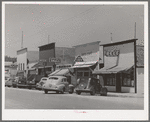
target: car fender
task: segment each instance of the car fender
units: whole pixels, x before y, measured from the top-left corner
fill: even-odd
[[[64,84],[59,84],[61,85],[57,85],[58,89],[61,90],[66,87],[65,86]]]
[[[74,85],[70,84],[69,85],[68,84],[69,88],[74,88]]]

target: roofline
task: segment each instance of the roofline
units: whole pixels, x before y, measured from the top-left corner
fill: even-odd
[[[109,46],[114,45],[127,43],[132,42],[134,42],[139,39],[132,39],[128,40],[122,41],[111,43],[99,45],[102,46]]]
[[[47,44],[37,47],[40,48],[48,45],[55,44],[55,42],[54,42]]]
[[[24,48],[16,51],[19,52],[26,49],[27,51],[27,48]]]
[[[100,43],[102,41],[94,41],[96,42],[92,42],[84,44],[73,46],[71,47],[76,47],[85,45],[94,43],[98,42],[96,43]]]

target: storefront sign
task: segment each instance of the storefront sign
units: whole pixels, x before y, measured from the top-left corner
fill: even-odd
[[[69,64],[67,65],[56,65],[56,68],[59,69],[71,67],[73,66]]]
[[[76,62],[83,62],[83,58],[80,56],[76,57],[77,58],[73,61]]]
[[[51,62],[60,63],[61,61],[61,59],[55,58],[49,58],[49,62]]]
[[[111,51],[104,51],[105,56],[114,57],[114,56],[118,56],[120,52],[119,50],[115,50]]]

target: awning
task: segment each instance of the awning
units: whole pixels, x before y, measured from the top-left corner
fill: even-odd
[[[69,74],[69,70],[67,69],[60,69],[58,70],[57,70],[50,74],[49,76],[55,76],[53,75],[58,76],[63,76],[67,74],[68,72]]]
[[[117,66],[113,68],[108,68],[110,69],[105,68],[105,67],[99,70],[95,70],[91,73],[93,74],[97,74],[95,75],[102,74],[111,74],[115,73],[113,74],[117,73],[127,71],[133,67],[133,65],[129,66]]]
[[[95,68],[97,65],[97,61],[94,61],[90,62],[77,62],[74,64],[75,65],[69,68],[86,68],[91,67],[92,69],[96,69]]]
[[[61,70],[59,69],[57,70],[56,70],[47,76],[52,76]]]

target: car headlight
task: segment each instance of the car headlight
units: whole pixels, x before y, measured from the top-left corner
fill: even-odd
[[[56,85],[55,89],[59,88],[57,87]]]

